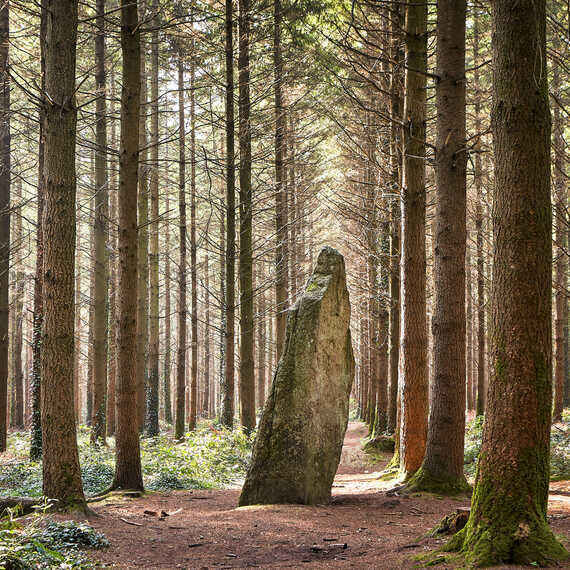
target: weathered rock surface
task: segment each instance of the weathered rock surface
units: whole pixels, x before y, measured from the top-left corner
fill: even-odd
[[[344,259],[340,253],[326,246],[320,253],[314,271],[307,284],[304,294],[290,311],[288,317],[285,347],[277,368],[270,393],[261,420],[253,451],[252,461],[240,498],[240,505],[281,503],[314,504],[326,503],[330,500],[332,483],[340,460],[343,441],[348,421],[349,397],[354,376],[354,361],[350,332],[350,306],[346,280]]]

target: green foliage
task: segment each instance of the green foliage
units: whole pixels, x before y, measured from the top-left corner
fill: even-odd
[[[105,536],[86,524],[73,521],[51,522],[42,527],[40,516],[27,526],[22,526],[10,519],[0,524],[0,570],[19,570],[52,568],[71,569],[88,569],[95,568],[94,564],[90,562],[80,548],[84,547],[97,549],[107,547],[109,543]]]
[[[464,469],[467,476],[475,476],[477,460],[480,452],[483,430],[484,416],[476,416],[467,426],[465,437],[464,452]]]
[[[570,479],[570,410],[565,410],[563,414],[563,422],[554,426],[551,431],[551,459],[550,463],[551,473],[551,480],[565,480]],[[483,427],[483,416],[478,416],[473,421],[468,424],[465,437],[464,466],[465,472],[467,476],[474,476],[476,471],[476,466],[481,446]]]
[[[174,489],[213,488],[235,483],[244,477],[249,462],[254,435],[248,436],[241,429],[229,430],[209,425],[187,434],[182,442],[174,444],[168,437],[162,436],[143,440],[141,448],[145,486],[150,490],[164,491]]]
[[[187,434],[181,443],[175,442],[166,435],[141,440],[142,466],[145,486],[148,490],[163,491],[180,489],[211,488],[226,486],[237,482],[244,477],[250,458],[254,434],[248,436],[240,429],[230,430],[210,424],[202,424],[196,431]],[[114,473],[114,449],[110,446],[92,446],[89,441],[89,429],[81,427],[78,433],[78,440],[84,490],[87,495],[97,494],[110,486]],[[41,463],[22,461],[5,465],[0,471],[0,495],[37,497],[42,495],[42,474]],[[28,455],[28,436],[23,433],[14,433],[9,438],[9,451],[24,458]]]

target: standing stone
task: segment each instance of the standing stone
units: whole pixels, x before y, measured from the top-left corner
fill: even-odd
[[[305,292],[288,314],[285,347],[274,378],[270,394],[263,412],[257,437],[254,445],[252,461],[240,498],[240,505],[283,503],[308,504],[326,503],[330,500],[332,483],[340,460],[342,446],[348,420],[350,393],[354,376],[354,361],[350,332],[350,306],[346,280],[344,259],[340,253],[327,246],[319,254],[315,269],[307,284]]]

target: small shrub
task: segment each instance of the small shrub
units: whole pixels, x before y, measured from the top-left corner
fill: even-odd
[[[45,526],[40,525],[41,518],[37,518],[27,526],[21,526],[11,521],[4,522],[0,531],[0,568],[7,570],[23,570],[56,568],[65,569],[89,569],[97,567],[79,549],[83,547],[99,549],[109,545],[108,541],[105,536],[86,524],[73,521],[57,522],[50,522]]]

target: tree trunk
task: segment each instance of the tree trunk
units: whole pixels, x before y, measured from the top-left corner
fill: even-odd
[[[118,207],[119,211],[119,265],[117,311],[118,317],[117,346],[117,388],[116,465],[113,487],[143,490],[139,437],[138,415],[137,348],[137,199],[140,108],[140,31],[138,23],[137,1],[121,0],[122,91],[121,102],[121,146],[120,150]]]
[[[485,411],[486,392],[485,379],[485,359],[486,345],[485,316],[486,307],[484,285],[484,251],[482,189],[482,180],[483,174],[481,152],[475,152],[475,184],[476,188],[475,215],[477,258],[477,342],[477,382],[476,415],[483,415]],[[477,10],[475,7],[473,32],[474,42],[474,51],[473,55],[475,68],[474,75],[474,85],[479,86],[479,71],[477,67],[479,63],[479,19]],[[476,95],[474,108],[475,116],[475,128],[477,137],[481,130],[481,122],[480,97]],[[475,150],[480,151],[479,140]]]
[[[234,348],[235,326],[235,180],[234,111],[233,42],[233,0],[225,0],[225,36],[226,80],[225,106],[226,120],[226,251],[225,266],[226,270],[225,315],[225,370],[224,383],[222,391],[222,424],[227,427],[233,427],[234,411]]]
[[[493,328],[490,351],[490,378],[483,438],[470,517],[466,527],[454,538],[448,548],[461,550],[465,555],[467,565],[488,566],[512,563],[543,565],[569,556],[548,527],[547,510],[549,479],[549,442],[552,396],[551,348],[552,344],[551,314],[552,254],[550,187],[550,117],[548,103],[544,0],[496,0],[493,14],[493,98],[492,125],[495,145],[494,258],[494,280],[492,300]]]
[[[153,1],[153,26],[151,37],[151,129],[150,137],[151,149],[151,162],[150,185],[151,202],[150,251],[149,261],[150,267],[150,316],[149,339],[149,372],[146,407],[146,420],[145,431],[148,436],[153,437],[159,435],[159,322],[160,318],[159,309],[159,108],[158,104],[159,90],[158,86],[159,76],[159,17],[158,0]]]
[[[287,313],[289,304],[288,291],[288,239],[287,216],[287,197],[285,179],[284,153],[286,141],[285,137],[286,127],[286,114],[282,99],[283,65],[281,46],[281,25],[282,13],[281,0],[274,0],[274,40],[273,45],[275,128],[275,210],[276,234],[275,283],[277,322],[276,348],[278,360],[284,347]]]
[[[405,75],[404,125],[403,134],[404,153],[403,164],[403,180],[401,196],[401,306],[400,369],[401,429],[400,452],[401,469],[405,478],[414,474],[421,465],[424,455],[427,432],[428,394],[428,375],[426,313],[426,276],[425,221],[426,198],[425,183],[426,78],[427,56],[427,6],[423,4],[411,4],[406,7],[405,40],[407,68]]]
[[[15,275],[15,297],[12,303],[13,311],[13,345],[12,360],[14,395],[14,415],[12,419],[12,423],[13,427],[19,430],[24,428],[24,382],[22,364],[23,332],[23,310],[25,275],[22,267],[23,262],[21,249],[21,245],[23,237],[22,230],[22,193],[21,180],[16,181],[16,198],[18,201],[18,205],[13,207],[15,215],[16,213],[14,243],[20,250],[14,255]]]
[[[116,371],[116,358],[117,354],[116,331],[118,289],[117,288],[117,265],[116,261],[117,247],[116,231],[114,228],[109,238],[110,238],[112,257],[110,261],[109,304],[109,342],[108,359],[109,363],[107,396],[106,401],[106,430],[107,436],[111,436],[115,434],[116,426],[116,384],[117,380]],[[110,220],[112,225],[116,224],[117,220],[117,202],[116,181],[113,173],[115,168],[111,168],[110,187],[111,193]],[[116,148],[115,143],[114,127],[113,126],[112,143],[112,148]]]
[[[210,384],[211,356],[210,331],[210,302],[209,259],[208,251],[206,248],[204,263],[205,270],[204,297],[205,316],[204,319],[204,391],[202,405],[203,414],[207,417],[211,417],[210,410],[210,394],[211,388]]]
[[[465,77],[465,32],[466,0],[439,0],[437,29],[438,79],[436,86],[437,119],[436,162],[436,205],[434,257],[434,304],[432,320],[433,344],[433,375],[428,434],[424,461],[421,468],[408,484],[412,488],[447,494],[452,494],[469,489],[463,473],[466,387],[465,382],[465,343],[466,335],[465,310],[466,194]]]
[[[85,503],[82,486],[76,437],[76,427],[73,404],[74,328],[75,204],[76,190],[75,153],[77,110],[75,104],[75,74],[78,12],[76,0],[51,0],[49,4],[46,43],[46,97],[43,102],[45,111],[45,154],[44,177],[45,199],[43,223],[44,235],[43,291],[45,307],[45,319],[43,324],[41,373],[42,384],[43,495],[59,500],[62,507],[83,507]]]
[[[553,423],[561,420],[564,405],[565,359],[564,350],[565,346],[564,329],[567,319],[565,282],[567,266],[567,251],[566,247],[567,219],[566,215],[567,199],[567,187],[564,176],[564,146],[563,131],[564,127],[561,119],[559,103],[555,101],[554,112],[553,132],[554,160],[554,180],[555,228],[556,257],[555,268],[555,285],[554,289],[555,303],[554,390]],[[553,78],[553,90],[556,96],[560,97],[560,72],[558,63],[554,63]]]
[[[146,132],[148,96],[146,69],[146,47],[144,39],[140,39],[140,99],[141,105],[139,135],[139,164],[138,211],[138,246],[137,271],[138,277],[137,292],[138,296],[137,305],[137,341],[138,421],[140,431],[144,427],[146,400],[147,350],[149,325],[148,296],[149,271],[148,254],[149,250],[148,227],[148,193],[149,189],[148,164],[147,136]],[[140,0],[138,8],[140,22],[144,21],[146,14],[146,0]]]
[[[110,179],[109,183],[110,189],[110,232],[109,236],[111,253],[109,262],[110,270],[109,297],[109,342],[108,359],[109,363],[106,417],[107,436],[115,435],[116,428],[116,398],[117,368],[117,301],[118,297],[117,276],[117,258],[118,254],[117,239],[117,195],[116,162],[113,156],[110,171]],[[111,116],[115,116],[115,86],[113,69],[111,69]],[[111,149],[117,149],[115,121],[112,121],[111,134]]]
[[[11,168],[10,117],[10,85],[8,72],[9,42],[9,2],[4,2],[0,8],[0,452],[6,451],[7,442],[7,420],[9,341],[9,269],[10,247],[10,188]]]
[[[165,298],[164,303],[164,343],[163,384],[164,419],[166,423],[172,424],[171,372],[171,282],[170,259],[170,230],[168,220],[170,210],[169,205],[169,193],[167,189],[165,196],[165,207],[166,215],[163,224],[163,231],[165,238],[164,273],[165,284],[164,289]]]
[[[41,346],[43,315],[43,228],[44,188],[43,176],[45,157],[45,110],[41,105],[39,111],[38,177],[36,231],[36,259],[33,300],[32,367],[32,391],[31,395],[32,405],[32,413],[30,445],[30,461],[36,461],[41,458],[42,450],[41,405]],[[45,61],[47,22],[47,0],[41,0],[40,29],[40,62],[42,91],[45,91]]]
[[[196,429],[197,417],[198,369],[198,305],[197,282],[197,251],[196,228],[196,142],[195,83],[195,50],[194,39],[191,43],[190,95],[191,133],[191,203],[190,207],[191,213],[190,236],[191,258],[191,298],[192,302],[191,325],[192,342],[191,353],[190,411],[189,418],[189,431]]]
[[[240,231],[239,267],[240,297],[240,398],[241,424],[248,431],[254,430],[256,424],[255,405],[254,331],[253,306],[253,270],[252,227],[251,140],[250,117],[250,60],[249,56],[250,12],[250,0],[239,0],[239,56],[238,60],[239,76],[239,136],[240,156],[239,171],[240,185],[239,193]]]
[[[258,298],[257,305],[257,320],[258,324],[257,331],[258,376],[257,383],[257,408],[261,410],[264,407],[265,400],[266,357],[265,359],[266,349],[266,330],[267,322],[265,314],[266,310],[265,301],[265,292],[263,282],[263,276],[261,263],[259,263],[257,277]]]
[[[179,115],[179,258],[178,279],[179,283],[178,314],[178,338],[177,361],[176,392],[175,419],[175,439],[182,439],[184,434],[185,416],[186,358],[186,239],[187,232],[186,223],[185,174],[186,163],[185,152],[185,139],[184,86],[183,54],[180,49],[178,56],[178,93]]]
[[[91,441],[95,443],[105,441],[106,427],[107,365],[107,337],[108,311],[107,307],[108,295],[108,260],[107,249],[108,229],[107,225],[108,213],[107,135],[106,104],[105,41],[105,0],[97,0],[96,9],[97,32],[95,39],[96,79],[97,100],[96,105],[96,133],[95,180],[96,186],[94,224],[95,274],[94,299],[94,316],[93,331],[94,335],[93,354],[93,409]]]

